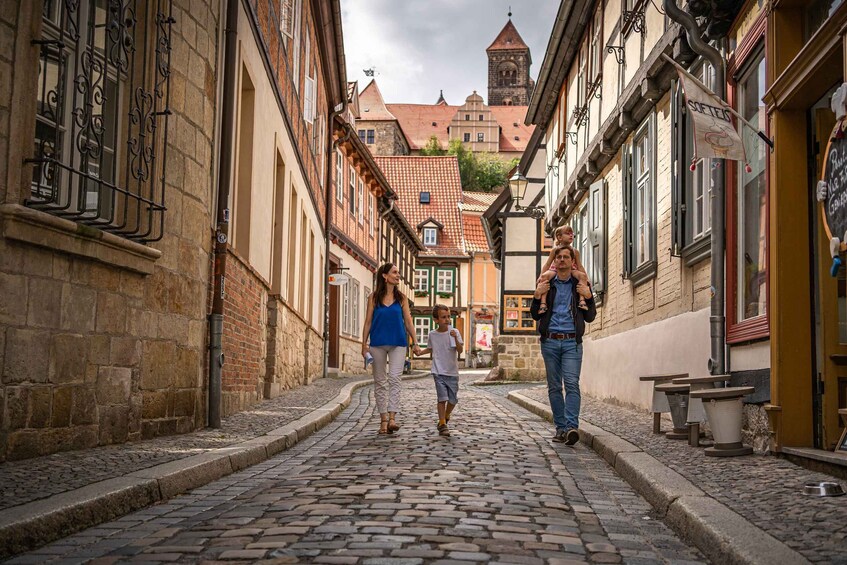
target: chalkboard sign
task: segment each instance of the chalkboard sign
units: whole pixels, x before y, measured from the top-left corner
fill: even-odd
[[[835,451],[847,451],[847,428],[846,426],[836,445]],[[839,417],[843,420],[847,420],[847,410],[843,409],[839,409]]]
[[[837,138],[836,134],[843,124],[839,122],[834,128],[825,152],[825,162],[823,174],[823,179],[827,184],[826,199],[822,202],[825,227],[829,238],[836,237],[841,240],[841,250],[847,249],[844,241],[847,230],[847,131],[845,137]]]

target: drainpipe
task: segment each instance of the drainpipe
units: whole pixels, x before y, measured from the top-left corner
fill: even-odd
[[[334,195],[329,190],[332,184],[330,180],[336,151],[339,144],[349,139],[352,129],[346,128],[347,132],[343,137],[332,141],[327,166],[326,177],[327,181],[325,216],[325,249],[324,282],[325,287],[324,300],[323,359],[323,369],[322,374],[325,379],[328,375],[329,362],[330,292],[328,281],[330,262],[330,249],[331,243],[330,230]],[[328,138],[332,137],[334,119],[343,112],[345,106],[341,105],[334,110],[327,121],[328,125]]]
[[[469,277],[469,284],[468,299],[469,297],[468,308],[468,338],[466,341],[473,343],[471,340],[475,334],[475,325],[473,305],[474,301],[474,263],[476,251],[470,252]],[[466,355],[466,367],[471,364],[470,351],[468,347]],[[475,368],[475,362],[472,362],[473,368]]]
[[[712,291],[710,324],[711,354],[709,361],[709,372],[714,375],[726,374],[725,311],[725,195],[724,184],[725,174],[725,159],[714,159],[711,173],[713,186],[711,208],[712,229],[711,234],[711,283]],[[723,57],[719,51],[704,41],[695,18],[679,8],[674,0],[663,0],[663,8],[671,19],[677,22],[687,31],[688,41],[693,51],[709,61],[715,72],[715,94],[723,100],[725,96],[725,66]]]
[[[220,156],[218,182],[217,225],[215,237],[212,311],[209,317],[210,325],[209,370],[209,398],[208,410],[209,426],[213,428],[221,428],[222,367],[224,363],[224,354],[222,350],[226,261],[228,234],[230,189],[233,146],[233,121],[235,104],[236,55],[239,0],[226,0],[226,21],[224,35],[225,46],[224,63],[224,76],[220,144]]]

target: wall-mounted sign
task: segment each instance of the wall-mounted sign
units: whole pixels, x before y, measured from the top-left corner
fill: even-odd
[[[847,231],[847,137],[842,132],[842,122],[838,122],[832,133],[825,154],[825,162],[823,176],[824,185],[822,190],[819,186],[819,197],[822,201],[824,222],[829,238],[840,238],[840,251],[846,250],[844,238]]]
[[[491,350],[492,346],[493,326],[492,324],[485,324],[477,323],[475,326],[475,345],[477,349],[484,350]]]
[[[335,286],[340,286],[346,284],[349,280],[349,275],[342,273],[333,273],[328,276],[328,284]]]

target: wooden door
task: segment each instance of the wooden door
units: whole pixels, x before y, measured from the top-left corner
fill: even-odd
[[[329,299],[329,356],[328,363],[329,367],[339,368],[339,347],[340,343],[339,328],[339,302],[340,298],[339,293],[339,286],[327,285],[330,294]],[[339,264],[331,259],[330,262],[330,272],[338,272]]]
[[[828,237],[825,231],[821,207],[818,203],[815,213],[817,233],[816,242],[817,318],[816,329],[818,344],[817,364],[818,370],[813,383],[814,396],[815,441],[817,447],[829,450],[833,448],[840,435],[839,406],[839,385],[847,382],[847,269],[842,265],[836,277],[831,277],[830,268],[832,264]],[[825,149],[835,123],[835,116],[828,107],[815,107],[812,114],[815,152],[814,165],[816,169],[814,181],[821,178],[826,156]],[[842,252],[841,261],[847,260],[847,256]],[[828,94],[824,100],[830,100]]]

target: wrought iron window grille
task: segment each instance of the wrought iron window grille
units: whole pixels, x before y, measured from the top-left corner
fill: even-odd
[[[567,140],[568,140],[575,146],[576,146],[578,141],[577,132],[567,131],[563,133]]]
[[[573,122],[578,128],[584,126],[588,123],[589,108],[589,104],[587,103],[574,109]]]
[[[24,203],[29,207],[143,243],[161,240],[164,226],[169,97],[172,14],[172,0],[43,0],[43,36],[31,43],[40,46],[34,155],[25,161],[34,165],[30,194]]]
[[[594,98],[600,99],[602,90],[601,88],[602,84],[602,76],[600,75],[592,82],[588,82],[586,89],[588,99],[593,95]]]

